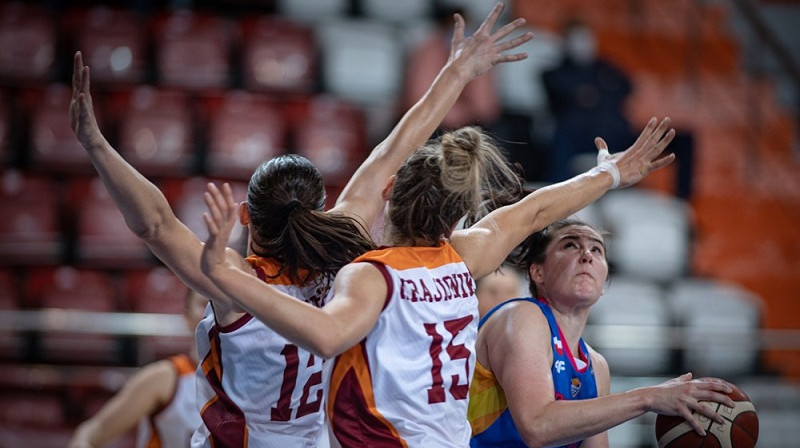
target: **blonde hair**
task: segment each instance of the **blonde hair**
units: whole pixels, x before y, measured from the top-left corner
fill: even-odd
[[[390,200],[391,205],[389,215],[394,231],[403,238],[435,244],[444,237],[448,237],[460,219],[483,215],[493,203],[487,196],[492,196],[496,191],[510,189],[521,190],[521,180],[492,139],[476,127],[465,127],[455,131],[443,134],[439,139],[431,141],[413,154],[398,171]]]

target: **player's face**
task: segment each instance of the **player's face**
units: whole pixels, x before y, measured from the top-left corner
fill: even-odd
[[[531,267],[533,277],[537,282],[538,289],[547,298],[551,300],[562,299],[595,301],[602,295],[604,286],[608,273],[604,242],[599,233],[587,226],[571,226],[560,230],[554,237],[548,246],[545,263]]]

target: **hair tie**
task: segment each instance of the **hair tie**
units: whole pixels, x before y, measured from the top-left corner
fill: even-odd
[[[293,211],[299,207],[302,207],[302,203],[297,199],[294,199],[287,203],[285,207],[286,207],[287,213],[292,213]]]

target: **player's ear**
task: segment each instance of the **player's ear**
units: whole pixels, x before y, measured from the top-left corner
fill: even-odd
[[[543,266],[539,264],[531,264],[529,268],[529,274],[532,281],[537,284],[542,283],[544,279]]]
[[[249,208],[247,207],[247,203],[248,202],[244,201],[240,203],[239,210],[239,219],[242,226],[247,226],[250,222],[250,217]]]

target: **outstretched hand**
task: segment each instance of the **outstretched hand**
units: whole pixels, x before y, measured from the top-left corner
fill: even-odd
[[[94,112],[90,89],[90,68],[84,65],[82,59],[82,53],[79,51],[74,54],[74,64],[72,82],[72,95],[69,108],[70,125],[78,140],[85,148],[89,148],[103,140],[103,137],[98,127]]]
[[[232,190],[228,183],[223,183],[221,192],[214,183],[208,183],[204,198],[208,211],[203,215],[208,231],[208,236],[201,255],[201,268],[204,274],[211,276],[218,269],[224,266],[226,262],[226,249],[233,227],[236,222],[238,210],[238,204],[234,202]]]
[[[500,41],[525,24],[525,19],[519,18],[492,33],[492,30],[504,8],[503,3],[497,3],[491,12],[473,35],[468,38],[464,36],[465,23],[463,17],[459,14],[454,15],[455,21],[454,32],[451,44],[451,51],[448,63],[463,63],[470,79],[477,77],[488,71],[496,64],[517,61],[527,58],[527,53],[504,54],[502,52],[515,48],[532,39],[533,35],[530,31],[515,38],[502,42]]]
[[[717,402],[729,407],[735,407],[735,404],[728,395],[732,390],[729,384],[723,380],[714,378],[709,378],[693,380],[691,372],[667,381],[650,389],[652,393],[650,400],[650,410],[659,414],[679,416],[683,417],[698,434],[705,435],[703,427],[691,414],[695,412],[719,423],[724,419],[710,407],[703,404],[703,401]]]
[[[660,124],[654,116],[649,121],[633,145],[623,152],[613,154],[609,154],[606,142],[600,137],[595,138],[595,144],[598,150],[598,163],[607,161],[613,163],[619,171],[619,188],[627,187],[638,182],[650,173],[671,163],[675,158],[675,154],[661,155],[667,146],[675,136],[675,130],[671,128],[671,122],[668,117],[663,119]]]

